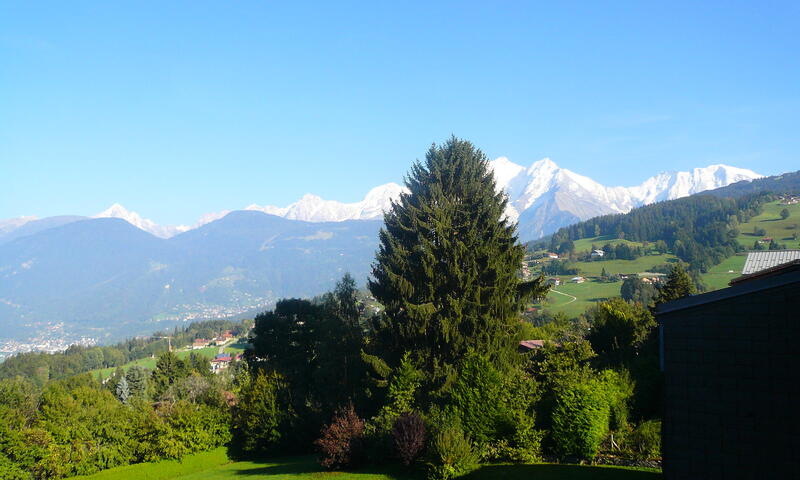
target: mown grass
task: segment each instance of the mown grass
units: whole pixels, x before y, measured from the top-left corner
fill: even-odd
[[[160,480],[172,479],[187,480],[223,480],[249,478],[263,478],[273,480],[332,479],[343,480],[423,480],[425,476],[422,471],[406,469],[396,465],[365,467],[352,472],[329,472],[321,468],[312,456],[293,457],[270,460],[232,462],[228,459],[224,447],[216,450],[189,456],[180,461],[165,461],[114,468],[94,475],[74,478],[90,480],[120,480],[127,479]],[[567,480],[597,479],[602,480],[656,480],[662,478],[658,470],[616,467],[542,464],[528,465],[513,465],[501,464],[483,466],[463,478],[470,480],[510,479]]]
[[[619,296],[622,282],[604,283],[594,280],[588,280],[582,284],[569,283],[570,276],[559,276],[563,283],[557,287],[553,287],[542,304],[536,305],[551,313],[563,313],[570,317],[574,317],[579,315],[596,302]],[[577,298],[573,302],[566,294]]]
[[[575,264],[580,270],[582,275],[600,275],[604,268],[609,275],[616,274],[632,274],[650,271],[654,266],[673,263],[678,260],[673,254],[664,254],[662,255],[653,255],[643,256],[633,260],[603,260],[584,262],[576,262]]]
[[[575,252],[588,252],[592,250],[592,245],[598,248],[601,248],[607,244],[615,245],[623,243],[633,246],[642,246],[642,242],[636,242],[617,238],[611,235],[604,235],[602,236],[590,237],[577,240],[574,241]]]
[[[749,249],[753,247],[753,243],[763,237],[772,237],[777,243],[786,244],[788,249],[796,249],[800,248],[800,240],[792,240],[792,234],[796,232],[800,235],[800,204],[790,205],[780,205],[778,201],[765,204],[762,214],[752,218],[749,222],[745,223],[739,225],[740,235],[736,238],[740,244]],[[762,236],[757,236],[753,234],[754,228],[763,228],[767,233]],[[786,220],[780,218],[780,211],[785,208],[788,210],[790,215]]]
[[[746,260],[746,253],[741,253],[728,258],[718,265],[710,268],[708,272],[701,275],[701,279],[706,285],[710,291],[728,287],[728,283],[734,278],[741,276],[743,267]]]
[[[175,351],[176,356],[181,359],[187,359],[191,353],[196,353],[206,357],[210,360],[218,353],[220,347],[207,347],[202,349],[192,350],[181,350]],[[148,357],[129,362],[121,366],[122,370],[127,372],[127,370],[134,366],[140,366],[149,369],[154,369],[157,361],[157,354],[156,357]],[[97,369],[90,372],[95,378],[100,375],[102,379],[109,378],[118,367],[108,367],[110,368]],[[234,354],[242,353],[246,349],[246,345],[233,343],[223,348],[223,352]]]
[[[75,479],[108,480],[125,480],[129,479],[148,480],[161,480],[177,478],[187,475],[214,469],[231,462],[228,457],[226,448],[222,447],[214,450],[187,456],[180,460],[165,460],[156,462],[131,465],[109,469],[92,475],[73,477]]]

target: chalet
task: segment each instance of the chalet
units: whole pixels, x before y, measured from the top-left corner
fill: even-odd
[[[731,281],[728,288],[676,300],[659,305],[656,315],[659,327],[659,344],[663,384],[663,426],[662,433],[663,475],[665,479],[797,478],[800,464],[796,441],[800,415],[796,403],[799,394],[797,376],[800,365],[796,340],[800,335],[800,259],[768,266],[783,259],[769,258],[774,252],[755,252],[763,255],[748,257],[744,275]],[[779,459],[765,469],[764,458]]]
[[[206,347],[209,346],[209,341],[205,339],[201,338],[198,338],[193,341],[191,348],[194,349],[201,349]]]
[[[561,283],[560,279],[556,277],[551,277],[546,280],[546,284],[548,285],[555,286],[559,286]]]
[[[570,281],[577,284],[583,283],[587,280],[584,277],[580,276],[575,276],[577,277],[573,277]]]
[[[555,253],[550,252],[546,254],[547,257],[553,259],[558,259],[559,257],[559,255]]]
[[[233,358],[230,354],[226,353],[220,353],[215,356],[211,361],[211,370],[216,373],[223,369],[228,367]]]
[[[594,258],[602,258],[605,254],[606,253],[602,250],[600,250],[596,249],[591,252],[591,257]]]

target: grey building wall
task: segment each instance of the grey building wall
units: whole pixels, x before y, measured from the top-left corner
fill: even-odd
[[[800,283],[793,282],[765,290],[755,291],[661,313],[657,316],[660,324],[664,374],[663,465],[665,479],[741,479],[800,478],[800,364]],[[740,285],[739,290],[753,289],[751,285]]]

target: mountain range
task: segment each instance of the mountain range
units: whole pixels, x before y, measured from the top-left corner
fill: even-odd
[[[663,172],[649,178],[639,185],[630,187],[607,187],[589,178],[560,167],[547,157],[527,167],[516,164],[502,156],[490,162],[498,188],[505,191],[509,199],[507,215],[519,224],[520,240],[527,241],[537,239],[571,223],[610,213],[626,213],[633,208],[658,201],[673,199],[737,183],[763,177],[750,170],[723,165],[714,165],[685,172]],[[305,194],[300,200],[285,207],[252,204],[247,206],[243,210],[258,211],[292,220],[311,222],[338,222],[350,220],[381,220],[383,214],[407,188],[396,183],[388,183],[371,189],[362,201],[351,203],[328,200],[312,194]],[[193,226],[181,225],[160,225],[116,203],[92,218],[119,218],[142,230],[161,238],[169,238],[219,219],[232,212],[227,210],[204,214]],[[29,222],[37,221],[36,217],[29,216],[0,221],[0,243],[18,237],[12,233]],[[73,220],[85,217],[72,216]]]
[[[250,205],[243,210],[207,214],[193,226],[163,226],[149,220],[117,204],[92,217],[66,215],[39,219],[28,217],[0,222],[0,339],[28,338],[60,322],[67,326],[59,332],[109,339],[157,330],[183,321],[244,315],[265,308],[279,298],[313,296],[330,288],[347,271],[361,283],[366,280],[377,247],[383,212],[406,190],[396,183],[373,188],[360,203],[342,203],[308,195],[286,207]],[[634,187],[607,187],[543,159],[526,168],[501,157],[491,162],[498,189],[506,192],[509,200],[506,215],[518,221],[521,240],[533,240],[577,221],[608,213],[624,213],[639,205],[675,198],[761,176],[751,171],[719,165],[683,172],[659,174]]]

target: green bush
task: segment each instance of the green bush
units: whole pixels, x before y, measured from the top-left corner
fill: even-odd
[[[584,459],[592,459],[597,453],[600,444],[608,431],[610,409],[607,394],[602,382],[593,379],[585,382],[570,382],[560,387],[556,395],[555,405],[552,414],[552,439],[558,454],[565,457],[576,457]]]
[[[658,457],[661,455],[661,424],[660,420],[650,420],[642,423],[632,432],[629,442],[635,456],[644,459]]]
[[[428,456],[428,471],[430,480],[448,480],[468,473],[477,467],[479,460],[479,455],[476,451],[468,435],[456,427],[447,427],[434,435],[429,445]]]

